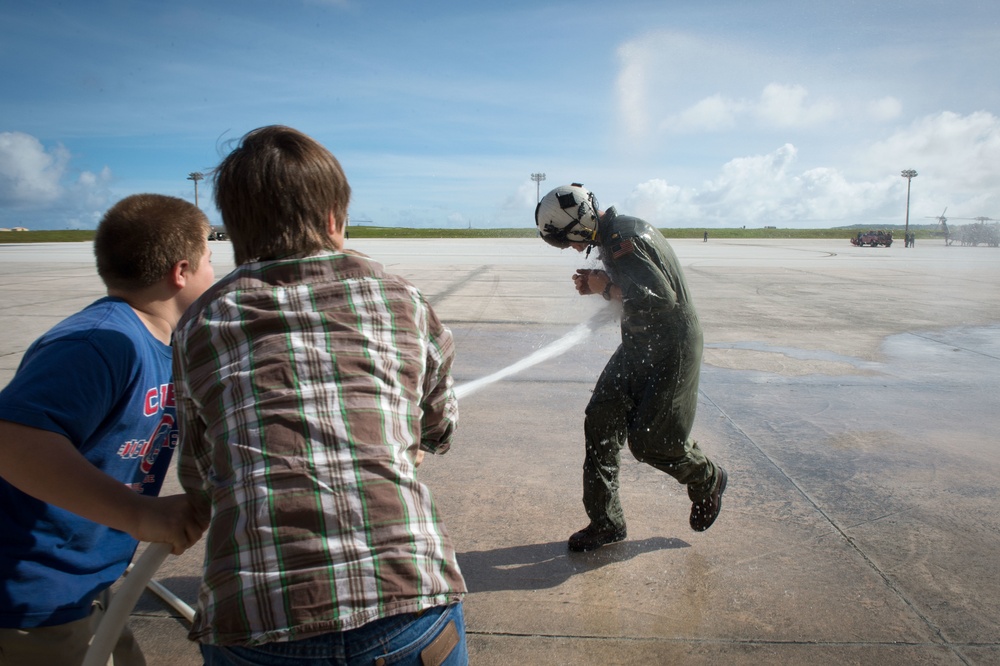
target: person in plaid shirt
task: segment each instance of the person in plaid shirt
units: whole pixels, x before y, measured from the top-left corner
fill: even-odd
[[[306,657],[325,663],[464,664],[468,662],[461,602],[466,590],[451,541],[427,488],[415,473],[423,451],[440,454],[448,451],[459,414],[450,371],[454,356],[453,338],[420,292],[403,278],[387,273],[377,261],[343,249],[350,187],[336,158],[315,140],[291,128],[270,125],[248,133],[215,171],[215,198],[234,249],[237,267],[195,302],[178,325],[174,345],[175,388],[181,436],[178,469],[183,488],[211,512],[202,580],[191,638],[199,642],[206,664],[301,664]]]

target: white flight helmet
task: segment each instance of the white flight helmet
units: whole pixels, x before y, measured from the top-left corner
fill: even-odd
[[[540,236],[549,244],[562,249],[568,247],[574,242],[595,243],[599,215],[598,203],[594,195],[579,183],[574,183],[570,185],[557,187],[544,196],[537,205],[535,213],[536,224]]]

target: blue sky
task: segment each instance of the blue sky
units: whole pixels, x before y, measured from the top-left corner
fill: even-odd
[[[209,172],[245,132],[266,124],[288,124],[318,139],[339,158],[352,185],[351,221],[382,225],[466,228],[532,226],[536,192],[531,173],[546,173],[541,191],[576,180],[589,186],[602,202],[665,227],[812,227],[903,222],[907,182],[899,172],[912,167],[911,222],[946,211],[949,218],[1000,215],[1000,6],[993,0],[838,0],[531,2],[338,0],[144,1],[117,0],[0,2],[0,227],[93,228],[106,208],[128,193],[151,191],[195,199],[189,172]],[[217,224],[210,178],[199,187],[199,203]]]

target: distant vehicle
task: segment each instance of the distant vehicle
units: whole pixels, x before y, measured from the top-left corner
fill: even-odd
[[[208,236],[208,240],[227,240],[228,236],[224,230],[218,230],[213,227],[210,231]]]
[[[858,232],[856,236],[851,238],[851,243],[856,246],[869,246],[873,247],[880,246],[890,247],[893,241],[892,231],[876,230],[870,230],[866,232]]]

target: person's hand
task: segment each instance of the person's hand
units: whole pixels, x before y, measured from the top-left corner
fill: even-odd
[[[131,535],[140,541],[165,543],[170,544],[174,555],[180,555],[188,548],[198,541],[208,524],[207,517],[203,511],[199,511],[186,494],[161,497],[138,496],[143,500],[142,512],[135,530]]]
[[[600,294],[611,279],[604,270],[588,269],[578,269],[573,276],[574,283],[577,290],[580,295]]]
[[[414,460],[414,468],[419,467],[425,457],[425,453],[422,449],[418,449],[415,455]]]

